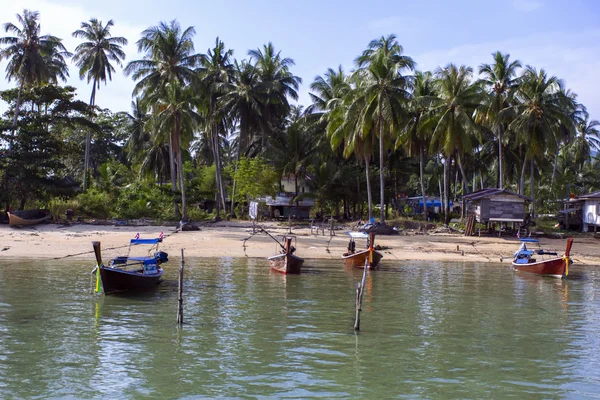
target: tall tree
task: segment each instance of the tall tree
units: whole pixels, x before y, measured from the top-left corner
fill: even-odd
[[[362,94],[363,88],[360,86],[366,84],[365,80],[358,79],[356,75],[352,75],[349,79],[351,83],[351,90],[345,91],[340,101],[331,101],[332,108],[328,116],[327,133],[332,149],[336,149],[343,144],[343,156],[347,158],[354,154],[359,162],[364,163],[366,174],[367,198],[369,220],[373,218],[373,205],[370,178],[370,163],[373,153],[376,137],[374,126],[371,120],[362,118],[363,111],[367,103],[365,98]]]
[[[72,34],[73,37],[84,40],[84,42],[78,45],[75,50],[74,61],[79,70],[80,79],[86,78],[88,83],[92,82],[92,91],[89,104],[95,106],[96,90],[100,88],[100,83],[108,80],[112,80],[112,74],[116,71],[111,62],[112,61],[120,66],[125,58],[125,54],[121,48],[129,43],[125,37],[112,37],[110,29],[114,24],[111,19],[104,25],[97,19],[93,18],[86,22],[82,22],[81,27]],[[89,164],[91,140],[91,134],[89,131],[86,136],[84,168],[83,190],[87,190],[87,179]]]
[[[215,162],[216,172],[216,181],[223,210],[226,211],[225,190],[223,182],[223,171],[221,159],[220,144],[219,137],[227,132],[227,126],[230,125],[228,119],[229,115],[223,112],[218,103],[219,99],[225,92],[226,85],[232,82],[235,73],[233,61],[233,50],[227,50],[224,43],[217,37],[213,48],[208,50],[207,54],[201,56],[198,72],[202,84],[202,88],[205,92],[207,115],[206,121],[207,125],[206,131],[209,136]],[[232,200],[232,210],[234,204]]]
[[[41,35],[39,20],[39,12],[25,9],[22,14],[16,15],[19,27],[9,21],[3,25],[5,32],[14,35],[0,38],[0,45],[7,46],[0,50],[0,61],[7,59],[8,63],[6,70],[6,77],[9,82],[14,79],[18,82],[19,90],[14,111],[13,124],[11,135],[11,144],[16,130],[18,117],[20,109],[22,92],[25,85],[30,87],[55,80],[59,72],[65,73],[63,68],[55,69],[49,67],[48,61],[60,61],[60,52],[67,52],[59,39],[50,35]],[[48,57],[47,52],[57,52],[52,56]],[[66,54],[62,53],[63,59]]]
[[[231,82],[223,84],[223,93],[219,99],[219,111],[230,116],[233,121],[237,122],[239,129],[239,135],[237,139],[237,149],[235,161],[239,161],[241,156],[248,156],[249,146],[251,139],[255,136],[259,129],[262,115],[262,106],[264,102],[265,93],[260,90],[260,84],[255,66],[244,60],[240,64],[236,60],[234,71]],[[231,198],[235,199],[237,180],[235,178],[238,174],[234,172],[234,179]],[[234,206],[232,202],[231,215],[233,216],[234,210]],[[238,162],[235,162],[235,171],[237,172]]]
[[[517,69],[521,67],[521,63],[517,60],[510,62],[510,54],[503,54],[498,51],[492,54],[494,60],[494,64],[482,64],[479,68],[479,73],[483,75],[483,82],[490,92],[491,98],[485,114],[490,126],[496,131],[498,143],[498,188],[504,188],[504,175],[502,149],[503,143],[502,139],[503,127],[503,122],[500,118],[500,111],[509,106],[509,101],[518,85],[519,81],[517,77]]]
[[[187,208],[185,186],[185,181],[183,171],[183,151],[188,148],[194,132],[202,121],[201,116],[197,113],[195,104],[197,100],[192,86],[182,87],[179,83],[175,82],[167,85],[166,89],[164,93],[150,98],[155,104],[155,112],[152,117],[157,132],[169,132],[170,138],[170,145],[174,147],[173,152],[176,158],[178,182],[180,189],[182,209],[182,220],[187,221]]]
[[[461,172],[465,194],[468,186],[461,158],[463,154],[472,150],[474,138],[479,134],[479,130],[472,118],[475,109],[482,104],[482,93],[481,86],[477,83],[472,83],[473,70],[469,67],[450,64],[444,68],[438,68],[435,72],[436,84],[438,95],[438,103],[434,108],[436,122],[431,141],[431,150],[438,150],[444,155],[444,200],[445,224],[449,223],[449,218],[450,166],[453,159],[457,162]]]
[[[166,95],[167,85],[187,85],[197,80],[195,68],[201,60],[200,54],[194,53],[194,45],[192,39],[195,32],[194,27],[189,27],[182,31],[180,24],[175,20],[168,23],[162,21],[156,26],[150,27],[142,32],[142,38],[136,42],[138,51],[144,53],[143,59],[129,62],[124,70],[126,75],[130,75],[137,82],[134,88],[134,95],[142,94],[142,99],[148,103],[152,114],[158,113],[161,109],[156,109],[154,103],[148,101],[149,97],[155,99]],[[177,176],[175,164],[175,143],[169,142],[170,167],[172,191],[175,197],[177,191]],[[174,196],[174,205],[176,217],[180,215],[177,201]]]
[[[424,180],[425,156],[427,152],[433,131],[432,120],[427,118],[432,109],[432,105],[436,98],[435,84],[433,76],[429,71],[424,73],[416,70],[413,94],[413,98],[409,105],[408,117],[396,144],[405,147],[410,156],[418,156],[419,160],[419,171],[422,200],[423,202],[423,214],[426,221],[427,219],[427,199]]]
[[[290,109],[289,99],[298,100],[298,95],[297,91],[302,80],[301,78],[294,75],[289,69],[296,64],[293,59],[281,56],[281,52],[276,51],[272,43],[268,43],[262,49],[249,50],[250,61],[255,65],[260,81],[260,89],[265,95],[264,101],[262,105],[261,131],[261,148],[264,149],[267,138],[282,130]]]
[[[384,155],[387,149],[385,145],[387,137],[397,135],[406,112],[405,108],[406,102],[411,96],[412,77],[402,75],[402,70],[414,70],[414,62],[410,57],[403,55],[403,49],[397,41],[395,34],[371,41],[367,49],[356,59],[356,63],[359,68],[356,72],[357,76],[366,81],[361,96],[364,100],[365,104],[361,118],[371,120],[375,124],[379,138],[380,190],[380,220],[385,221],[385,202],[384,198],[385,182],[385,172]]]
[[[526,148],[521,176],[521,192],[523,188],[526,162],[530,162],[530,182],[531,198],[535,201],[534,178],[534,158],[542,156],[547,150],[552,154],[556,152],[558,131],[561,124],[569,130],[574,130],[573,121],[568,114],[569,110],[573,108],[567,97],[560,93],[564,83],[554,76],[548,76],[546,71],[542,69],[538,72],[535,68],[527,66],[523,75],[523,79],[516,94],[518,102],[504,109],[502,113],[514,118],[508,127],[518,134],[518,140]],[[532,218],[536,209],[533,208]]]

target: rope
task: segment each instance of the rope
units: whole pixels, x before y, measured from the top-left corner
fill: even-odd
[[[242,246],[244,250],[244,254],[248,257],[246,253],[246,242],[252,238],[254,236],[262,232],[266,233],[266,234],[274,240],[281,248],[285,250],[285,247],[274,237],[267,231],[266,231],[263,227],[257,226],[255,231],[248,237],[243,239],[243,244]]]

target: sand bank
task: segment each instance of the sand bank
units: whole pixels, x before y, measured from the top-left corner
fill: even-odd
[[[255,235],[244,244],[244,239],[252,235],[251,224],[223,222],[204,227],[200,231],[178,232],[172,227],[142,226],[107,226],[83,224],[64,225],[48,224],[25,228],[12,228],[6,225],[0,226],[0,258],[75,259],[93,261],[91,241],[100,240],[107,258],[126,252],[129,240],[139,233],[141,237],[155,237],[163,231],[166,237],[160,248],[174,256],[179,255],[179,249],[183,248],[187,257],[250,257],[263,258],[276,254],[278,245],[264,233]],[[375,243],[383,247],[384,261],[402,260],[497,262],[509,263],[511,256],[519,245],[515,237],[467,237],[457,234],[409,234],[396,236],[378,236]],[[309,259],[338,259],[347,247],[348,239],[343,230],[337,231],[335,236],[323,235],[312,235],[308,227],[295,227],[292,232],[297,238],[297,255]],[[600,265],[600,240],[588,237],[575,239],[571,256],[577,264]],[[566,240],[541,238],[540,243],[546,248],[564,252]],[[279,238],[288,232],[287,228],[273,224],[265,226],[272,235]]]

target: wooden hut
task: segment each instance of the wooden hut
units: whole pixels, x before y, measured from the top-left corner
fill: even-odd
[[[463,208],[466,212],[467,218],[471,217],[473,221],[489,224],[505,224],[512,223],[514,227],[524,225],[527,213],[525,207],[527,202],[532,202],[531,198],[515,193],[505,189],[492,188],[488,188],[463,196]]]

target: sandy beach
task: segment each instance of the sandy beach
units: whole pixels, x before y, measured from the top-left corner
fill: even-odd
[[[64,225],[50,224],[21,228],[12,228],[6,225],[0,226],[0,258],[73,259],[94,261],[91,242],[95,240],[101,241],[106,257],[112,257],[127,251],[129,240],[139,233],[142,238],[156,237],[163,231],[166,238],[160,248],[176,258],[183,247],[186,257],[246,257],[263,258],[276,254],[278,250],[275,241],[263,233],[254,235],[244,244],[244,239],[251,236],[252,230],[250,223],[221,222],[204,227],[199,231],[176,231],[175,227],[145,226],[115,226],[80,224]],[[459,234],[435,233],[419,234],[411,233],[394,236],[377,236],[376,244],[383,247],[384,263],[396,260],[407,260],[480,262],[509,263],[511,256],[518,247],[518,240],[514,237],[466,237]],[[293,227],[293,233],[297,238],[297,255],[309,259],[338,259],[347,247],[348,238],[343,230],[337,230],[335,236],[313,234],[308,227]],[[600,240],[590,237],[576,238],[571,256],[576,263],[586,265],[600,265]],[[564,252],[566,240],[541,238],[540,243],[545,248]],[[264,227],[274,236],[278,238],[287,233],[288,229],[275,224],[268,224]]]

